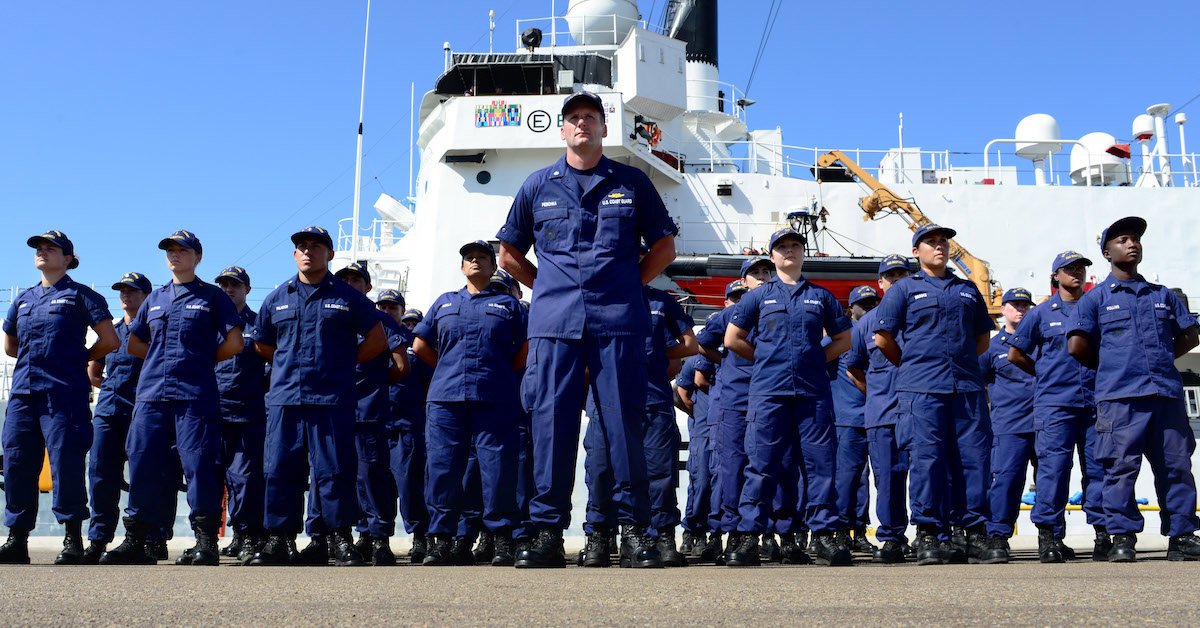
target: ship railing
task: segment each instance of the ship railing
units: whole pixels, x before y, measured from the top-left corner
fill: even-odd
[[[771,233],[785,222],[787,211],[779,212],[779,221],[767,221],[739,220],[735,221],[707,220],[675,220],[681,230],[687,234],[686,246],[689,250],[711,252],[726,252],[730,254],[741,254],[765,249]],[[712,237],[694,237],[698,233],[703,233],[704,228],[710,230]]]
[[[733,116],[745,122],[746,108],[752,102],[746,99],[746,94],[734,84],[718,80],[690,78],[686,80],[689,100],[698,100],[702,102],[701,110],[712,111]],[[689,104],[690,109],[696,108]]]
[[[396,220],[374,219],[369,227],[359,229],[357,233],[353,233],[353,218],[344,218],[338,222],[338,236],[336,242],[337,252],[348,252],[353,249],[353,237],[358,237],[358,250],[360,255],[365,254],[379,253],[391,247],[402,239],[411,224]]]
[[[544,39],[540,48],[577,45],[578,46],[605,46],[614,49],[622,42],[617,40],[617,33],[623,31],[627,32],[632,25],[660,34],[664,33],[663,27],[643,21],[611,14],[594,16],[578,15],[520,19],[516,21],[515,39],[517,50],[525,48],[520,35],[528,28],[533,27],[542,30]],[[582,22],[581,41],[575,39],[570,32],[570,23],[577,20]]]
[[[815,180],[812,170],[820,156],[834,149],[775,144],[752,140],[725,141],[704,139],[703,144],[709,156],[707,160],[691,161],[691,167],[707,165],[710,172],[716,172],[733,170],[744,174],[766,174],[800,179]],[[898,176],[908,176],[914,172],[949,173],[952,169],[951,156],[956,153],[947,150],[939,151],[908,149],[879,150],[875,149],[840,149],[866,170],[872,171],[876,178],[893,183]],[[888,156],[901,156],[916,162],[901,163],[885,161]],[[959,173],[977,170],[973,168],[959,168],[953,171]],[[877,162],[874,167],[864,163],[864,160]]]

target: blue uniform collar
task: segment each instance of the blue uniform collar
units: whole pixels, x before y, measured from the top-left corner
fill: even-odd
[[[790,290],[788,284],[783,283],[777,274],[765,282],[760,288],[764,287],[768,284],[776,284],[778,288],[788,290]],[[802,275],[799,279],[796,285],[797,286],[795,292],[800,292],[809,283],[806,278]]]
[[[550,179],[562,179],[570,169],[566,161],[565,153],[554,164],[551,169]],[[606,177],[614,173],[613,162],[603,154],[600,160],[596,166],[594,176]]]
[[[490,285],[486,288],[478,293],[472,294],[468,289],[466,285],[465,285],[456,292],[462,298],[470,299],[471,298],[487,296],[498,294],[501,294],[490,287]]]
[[[74,283],[69,275],[64,275],[61,279],[51,286],[47,287],[43,286],[40,281],[30,288],[30,294],[35,295],[40,298],[53,291],[55,292],[67,289]]]
[[[335,278],[333,272],[328,272],[320,283],[313,285],[313,294],[315,295],[320,289],[325,287],[332,288]],[[298,273],[287,282],[289,292],[298,292],[300,282]]]
[[[922,269],[920,269],[909,277],[922,280],[928,281],[931,280],[937,281],[939,278],[932,277]],[[940,279],[948,281],[956,280],[960,279],[955,273],[954,269],[947,265],[946,273],[946,277]]]
[[[1136,293],[1141,290],[1152,285],[1140,274],[1134,279],[1129,281],[1117,280],[1111,273],[1103,280],[1102,284],[1111,292],[1116,292],[1119,290],[1123,290]]]

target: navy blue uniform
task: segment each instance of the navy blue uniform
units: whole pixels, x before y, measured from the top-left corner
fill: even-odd
[[[722,351],[723,357],[718,368],[710,402],[709,418],[714,454],[717,464],[717,495],[713,498],[720,509],[720,532],[724,533],[737,531],[741,516],[738,505],[745,478],[747,459],[745,447],[747,410],[749,403],[749,388],[753,363],[723,348],[724,334],[733,313],[731,306],[708,317],[704,327],[697,337],[701,346]],[[748,339],[753,342],[753,332]]]
[[[697,533],[714,531],[709,522],[712,506],[713,480],[710,439],[710,430],[708,422],[709,404],[709,395],[695,384],[696,370],[703,370],[708,360],[699,354],[686,360],[675,381],[677,388],[682,391],[688,391],[693,405],[688,421],[689,432],[687,470],[689,479],[686,503],[682,523],[686,530]]]
[[[433,369],[415,356],[410,345],[406,350],[411,367],[410,374],[389,386],[390,418],[388,425],[388,436],[392,474],[397,488],[399,500],[399,513],[403,520],[406,532],[416,538],[422,538],[427,535],[428,515],[424,497],[426,452],[425,414],[426,394]]]
[[[831,386],[837,442],[836,487],[839,510],[852,528],[866,528],[870,523],[869,511],[870,507],[868,457],[868,441],[864,417],[866,398],[847,375],[854,354],[848,350],[832,363]]]
[[[517,522],[516,477],[518,454],[517,411],[519,388],[512,364],[526,339],[525,311],[515,297],[488,288],[473,295],[465,288],[440,295],[413,333],[439,352],[427,396],[427,473],[425,495],[429,516],[429,535],[455,535],[462,510],[463,481],[469,452],[473,445],[479,461],[483,498],[482,517],[484,526],[491,532],[510,532]]]
[[[973,284],[947,270],[945,278],[932,277],[923,270],[894,284],[871,314],[877,329],[891,333],[903,346],[902,362],[895,377],[898,396],[899,427],[907,432],[899,437],[909,445],[911,522],[936,532],[942,541],[948,541],[952,512],[956,513],[954,523],[968,528],[988,521],[987,489],[990,483],[989,453],[992,438],[975,338],[995,329],[981,294]]]
[[[265,500],[265,484],[263,463],[266,415],[266,362],[255,350],[253,339],[254,325],[258,315],[246,306],[239,314],[244,323],[242,332],[244,343],[243,350],[233,357],[217,364],[215,370],[220,397],[222,424],[222,460],[227,497],[228,525],[244,532],[256,533],[262,530]]]
[[[1023,351],[1035,364],[1036,380],[1033,400],[1034,408],[1035,450],[1038,460],[1035,479],[1037,491],[1031,519],[1035,525],[1053,527],[1060,538],[1065,532],[1065,508],[1068,498],[1073,451],[1078,451],[1082,478],[1083,506],[1088,524],[1103,526],[1105,522],[1102,500],[1103,468],[1096,458],[1095,371],[1080,364],[1068,354],[1066,341],[1071,315],[1078,303],[1064,300],[1057,293],[1025,314],[1015,333],[1009,336],[1006,343]]]
[[[53,483],[53,509],[57,522],[81,521],[89,517],[85,479],[85,456],[92,443],[89,402],[90,382],[87,375],[88,349],[86,343],[87,329],[112,318],[105,299],[93,290],[65,276],[49,288],[39,284],[22,292],[10,306],[3,324],[4,333],[17,339],[18,350],[3,429],[5,496],[5,527],[28,531],[34,529],[38,507],[38,479],[43,465],[43,449],[48,453]]]
[[[1135,502],[1134,487],[1144,454],[1154,474],[1163,535],[1176,536],[1190,534],[1200,527],[1196,514],[1197,493],[1190,460],[1196,444],[1184,410],[1182,379],[1174,363],[1174,339],[1197,324],[1197,320],[1168,288],[1145,281],[1142,277],[1129,281],[1119,280],[1110,275],[1081,298],[1070,320],[1069,334],[1086,334],[1098,349],[1099,360],[1095,388],[1097,407],[1097,457],[1105,469],[1103,499],[1107,531],[1111,534],[1141,533],[1144,522]]]
[[[301,283],[298,274],[269,294],[261,306],[254,336],[255,342],[275,348],[271,371],[264,461],[266,472],[266,501],[264,522],[266,529],[288,534],[301,531],[306,469],[311,473],[313,490],[308,499],[315,502],[318,516],[307,521],[308,534],[319,535],[357,524],[360,515],[356,486],[355,415],[355,370],[359,335],[366,335],[380,323],[373,302],[331,273],[315,286]]]
[[[181,467],[187,484],[187,496],[192,523],[202,516],[216,522],[221,515],[224,486],[220,466],[222,444],[218,386],[215,373],[218,340],[245,323],[228,296],[217,287],[197,279],[185,284],[169,283],[149,294],[130,325],[130,333],[150,345],[138,382],[135,407],[126,446],[129,459],[130,488],[126,513],[136,521],[159,527],[171,527],[175,521],[178,481],[177,469]]]
[[[980,370],[987,387],[993,436],[991,459],[992,480],[988,492],[991,515],[987,525],[988,536],[1010,537],[1013,533],[1029,464],[1036,464],[1035,451],[1035,430],[1033,410],[1035,378],[1008,361],[1008,340],[1012,334],[1003,329],[989,340],[989,349],[979,356]]]
[[[571,171],[564,156],[551,166],[533,173],[523,184],[497,237],[524,254],[536,243],[537,271],[529,317],[529,372],[536,385],[532,407],[535,478],[538,492],[531,502],[531,520],[541,527],[568,528],[580,424],[580,412],[585,404],[585,367],[590,373],[619,490],[615,497],[621,523],[648,525],[650,516],[642,427],[646,395],[645,380],[627,375],[645,371],[644,339],[651,331],[639,268],[639,240],[652,244],[678,232],[647,175],[637,169],[603,158],[592,172]]]
[[[127,457],[125,446],[136,397],[136,387],[144,360],[128,353],[129,326],[121,319],[114,326],[120,340],[120,347],[105,357],[104,380],[98,394],[93,421],[93,439],[89,453],[88,475],[92,517],[87,538],[107,543],[113,540],[120,513],[119,500],[124,480],[124,468]]]

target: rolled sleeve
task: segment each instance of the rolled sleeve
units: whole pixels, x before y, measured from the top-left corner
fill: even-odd
[[[213,297],[214,321],[217,325],[222,337],[228,335],[231,330],[245,326],[245,322],[237,311],[235,306],[229,296],[222,291],[216,290]]]
[[[637,185],[639,234],[648,245],[652,245],[664,237],[677,235],[678,229],[674,222],[670,217],[660,196],[653,184],[645,174],[637,171],[640,176]]]
[[[443,304],[447,303],[447,299],[443,296],[438,298],[430,308],[427,314],[422,320],[412,331],[415,337],[421,339],[433,347],[437,347],[437,334],[438,314]]]
[[[534,242],[534,234],[532,214],[533,200],[537,193],[535,187],[538,183],[527,180],[515,196],[505,223],[497,233],[497,238],[501,241],[509,244],[524,254],[530,249]]]
[[[1022,319],[1014,333],[1008,336],[1004,343],[1016,348],[1025,354],[1031,356],[1035,348],[1040,342],[1040,317],[1036,311],[1029,311]]]
[[[975,334],[977,336],[996,330],[996,326],[989,313],[987,305],[980,293],[976,291],[975,298],[977,306],[974,324]]]
[[[852,329],[851,340],[851,347],[848,352],[847,365],[850,368],[856,368],[864,370],[869,367],[869,358],[865,338],[868,328],[865,324],[855,324]]]
[[[271,318],[272,305],[272,301],[267,301],[260,308],[252,334],[252,338],[256,343],[260,343],[266,346],[277,346],[277,341],[276,328]]]
[[[879,305],[871,313],[876,324],[872,327],[877,331],[883,331],[895,336],[904,325],[906,321],[905,311],[907,292],[900,284],[895,284],[885,294]]]
[[[722,345],[725,328],[724,318],[721,312],[715,312],[706,319],[704,327],[698,335],[698,341],[701,346],[712,349],[716,349]]]
[[[759,290],[746,293],[740,301],[733,306],[731,314],[729,318],[729,323],[734,325],[741,329],[748,331],[753,330],[757,324],[759,313],[759,308],[761,301],[761,296],[766,290]]]
[[[1165,293],[1170,304],[1178,328],[1178,332],[1182,332],[1198,324],[1197,318],[1189,312],[1174,292],[1166,289]]]
[[[17,336],[16,314],[18,305],[20,301],[18,297],[9,307],[3,323],[3,329],[4,333],[10,336]]]
[[[825,319],[824,323],[827,334],[831,337],[851,329],[853,325],[852,321],[847,317],[841,305],[836,298],[831,292],[826,291],[823,297],[825,302],[824,311]]]
[[[367,335],[377,324],[381,324],[375,305],[364,295],[356,291],[352,291],[349,296],[353,320],[357,334],[363,336]]]
[[[144,342],[150,342],[150,331],[147,321],[147,305],[149,298],[140,307],[134,318],[129,325],[129,332]]]
[[[685,312],[683,308],[678,302],[671,298],[665,302],[666,315],[668,328],[672,338],[678,338],[684,334],[695,325],[694,319],[690,315]]]
[[[1096,341],[1100,338],[1097,312],[1098,308],[1096,298],[1088,298],[1093,294],[1090,292],[1085,294],[1072,313],[1070,318],[1068,335],[1086,334]]]
[[[106,300],[103,296],[89,289],[80,292],[83,302],[83,313],[85,318],[85,322],[89,327],[93,327],[99,323],[113,318]]]

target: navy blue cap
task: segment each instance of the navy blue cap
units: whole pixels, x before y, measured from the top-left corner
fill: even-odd
[[[1092,261],[1084,257],[1078,252],[1068,250],[1057,255],[1053,262],[1051,273],[1052,275],[1065,266],[1070,265],[1074,263],[1081,262],[1088,266],[1092,265]]]
[[[1004,292],[1002,298],[1002,304],[1012,301],[1025,301],[1033,304],[1033,299],[1031,293],[1027,290],[1023,288],[1013,288]]]
[[[391,303],[399,305],[403,309],[406,305],[403,295],[397,289],[387,289],[379,291],[376,299],[376,303]]]
[[[333,241],[329,233],[326,229],[315,226],[310,226],[291,235],[291,240],[294,245],[299,245],[303,239],[315,239],[323,243],[330,250],[334,249]]]
[[[1144,219],[1135,216],[1133,217],[1127,217],[1117,220],[1102,232],[1099,243],[1102,253],[1105,249],[1107,242],[1121,235],[1135,235],[1140,238],[1147,229],[1147,223]]]
[[[806,237],[801,233],[789,226],[781,228],[772,233],[769,242],[768,250],[773,250],[777,242],[783,238],[789,236],[797,238],[803,243],[807,242]]]
[[[911,267],[908,260],[905,256],[897,254],[892,254],[884,257],[881,261],[878,270],[878,275],[884,275],[889,271],[896,268],[904,268],[911,271]]]
[[[420,323],[424,316],[422,310],[414,308],[410,308],[405,311],[401,319],[402,321],[407,320],[415,320]]]
[[[766,257],[758,256],[760,257],[752,257],[744,260],[741,266],[740,276],[744,279],[750,270],[755,266],[759,264],[765,264],[773,269],[774,266],[770,259]]]
[[[851,293],[849,299],[849,303],[853,304],[866,299],[879,299],[879,295],[876,288],[868,285],[863,285],[855,288]]]
[[[55,230],[48,230],[44,234],[30,237],[27,241],[27,245],[36,249],[40,242],[47,242],[62,249],[65,255],[70,255],[74,258],[68,264],[68,268],[73,269],[79,266],[79,258],[75,256],[73,244],[69,238],[63,232]]]
[[[497,269],[497,270],[490,279],[490,284],[502,286],[507,292],[512,290],[514,283],[514,279],[512,275],[503,269]]]
[[[193,250],[202,255],[202,246],[197,236],[192,232],[185,230],[177,230],[172,234],[159,242],[158,248],[165,251],[170,244],[174,243]]]
[[[496,260],[496,254],[494,248],[487,242],[483,240],[476,240],[462,245],[459,250],[460,256],[465,256],[468,250],[475,248],[484,249],[489,255],[494,263]]]
[[[563,102],[561,113],[565,115],[573,105],[579,102],[588,104],[600,112],[603,120],[605,113],[605,109],[601,98],[596,94],[592,92],[584,90],[580,90],[573,93],[566,97]]]
[[[365,263],[361,262],[355,262],[339,270],[335,274],[336,277],[341,278],[348,273],[355,273],[362,277],[367,284],[370,285],[371,281],[370,275]]]
[[[240,282],[248,287],[252,286],[247,272],[244,268],[236,266],[230,266],[223,270],[214,280],[219,284],[222,279],[231,279]]]
[[[725,297],[728,298],[732,295],[738,292],[746,292],[747,289],[744,283],[740,280],[735,280],[728,283],[725,290]]]
[[[122,286],[138,289],[149,294],[153,289],[151,283],[145,275],[137,272],[130,272],[123,275],[121,279],[112,285],[112,290],[119,290]]]
[[[921,239],[930,233],[939,232],[943,232],[947,238],[953,238],[957,233],[954,229],[940,226],[934,223],[929,223],[919,227],[914,233],[912,240],[912,246],[915,248]]]

